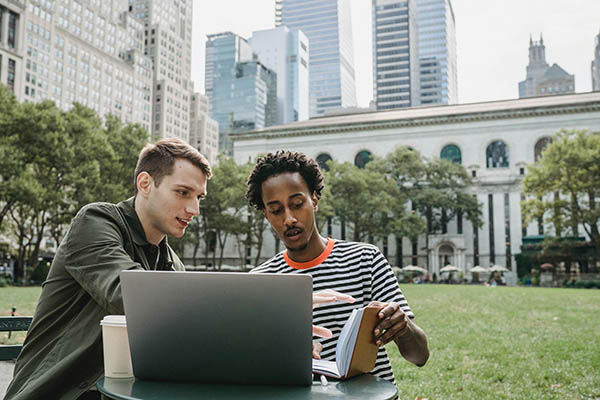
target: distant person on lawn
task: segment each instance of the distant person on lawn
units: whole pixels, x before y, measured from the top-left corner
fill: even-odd
[[[313,277],[313,292],[329,289],[353,296],[355,303],[339,302],[319,307],[313,311],[313,323],[331,330],[334,336],[322,340],[321,358],[334,361],[337,341],[343,326],[353,309],[373,304],[382,308],[379,314],[380,321],[374,331],[374,338],[380,347],[375,368],[370,373],[394,382],[394,375],[384,345],[394,340],[403,357],[417,366],[424,366],[428,359],[429,353],[425,332],[413,321],[414,316],[398,285],[390,266],[377,247],[369,244],[337,240],[322,237],[316,228],[315,216],[323,187],[323,177],[317,163],[302,153],[285,151],[268,154],[259,159],[248,178],[248,190],[246,195],[251,205],[262,211],[271,226],[287,248],[251,272],[263,273],[308,274]]]
[[[135,196],[118,204],[92,203],[82,208],[74,218],[66,235],[60,244],[46,280],[22,351],[17,360],[13,379],[7,390],[5,400],[56,399],[101,399],[100,393],[94,390],[95,383],[103,373],[103,354],[100,321],[107,314],[124,314],[119,276],[120,271],[134,269],[176,271],[184,270],[183,264],[167,243],[166,236],[181,237],[192,219],[199,214],[199,201],[206,196],[206,184],[212,173],[208,162],[197,150],[179,139],[163,139],[154,144],[147,144],[140,154],[135,172]]]

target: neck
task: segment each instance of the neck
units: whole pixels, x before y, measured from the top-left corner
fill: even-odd
[[[291,249],[287,248],[287,254],[290,259],[296,262],[302,263],[310,261],[318,257],[325,249],[327,245],[327,239],[322,237],[316,230],[316,227],[314,233],[305,247],[301,249]]]
[[[153,229],[152,225],[150,222],[151,219],[146,210],[144,206],[144,199],[140,196],[136,195],[134,201],[134,208],[137,215],[139,219],[145,234],[147,241],[152,244],[157,245],[162,241],[165,235],[160,233]]]

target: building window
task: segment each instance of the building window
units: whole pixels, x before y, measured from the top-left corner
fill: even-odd
[[[493,194],[488,194],[488,214],[489,236],[489,258],[490,264],[495,263],[495,248],[494,225],[494,221],[493,198]]]
[[[453,144],[449,144],[451,145],[447,145],[441,150],[440,157],[441,159],[456,163],[461,164],[462,161],[461,156],[461,152],[458,146],[457,146]]]
[[[332,158],[329,154],[325,153],[321,153],[316,157],[316,161],[318,162],[320,168],[324,170],[329,171],[329,167],[327,164],[328,161],[332,160]]]
[[[14,12],[9,12],[8,25],[8,45],[11,49],[16,47],[16,36],[17,14],[13,13]]]
[[[502,141],[494,141],[487,147],[486,152],[486,164],[487,168],[505,168],[509,166],[509,153],[507,145]]]
[[[355,158],[354,164],[359,168],[364,168],[368,162],[372,160],[372,154],[368,151],[365,150],[358,152]]]
[[[16,64],[15,60],[9,58],[8,60],[7,81],[7,85],[11,91],[13,91],[14,94],[14,89],[16,70]]]
[[[505,192],[504,197],[504,206],[505,228],[505,235],[506,257],[506,268],[511,269],[512,264],[511,257],[512,259],[511,250],[511,239],[510,216],[510,207],[509,194]]]
[[[537,162],[540,158],[542,155],[542,153],[545,149],[552,141],[552,139],[548,137],[546,137],[539,139],[536,143],[534,149],[534,161]]]

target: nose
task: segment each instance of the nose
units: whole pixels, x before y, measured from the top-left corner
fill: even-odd
[[[284,224],[287,226],[293,226],[297,221],[297,220],[290,209],[288,208],[286,208],[284,212],[285,212],[284,219]]]
[[[186,213],[190,214],[194,216],[200,215],[199,214],[199,200],[195,199],[191,199],[191,200],[186,206]]]

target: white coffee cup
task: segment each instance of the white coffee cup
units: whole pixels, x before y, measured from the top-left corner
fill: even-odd
[[[105,377],[114,378],[129,378],[133,377],[133,372],[127,330],[125,315],[106,315],[100,323],[102,327],[104,362],[104,373]]]

